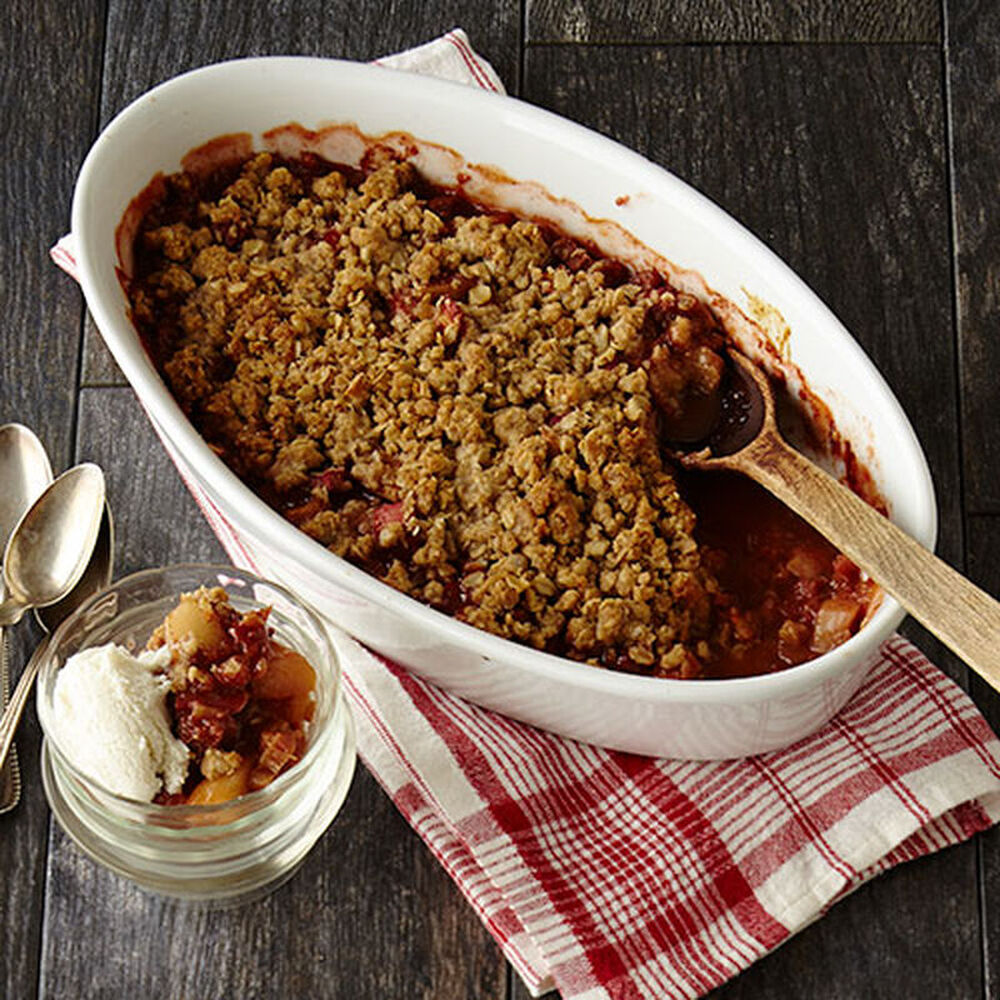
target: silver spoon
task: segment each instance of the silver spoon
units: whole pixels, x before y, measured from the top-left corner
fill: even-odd
[[[11,423],[0,426],[0,481],[3,485],[0,491],[0,548],[4,547],[15,527],[25,512],[53,479],[49,459],[41,442],[29,428],[17,423]]]
[[[3,575],[7,593],[0,605],[0,626],[17,623],[29,608],[53,604],[65,597],[83,574],[96,542],[105,501],[105,482],[101,468],[85,462],[65,472],[50,485],[19,522],[7,544],[4,556]]]
[[[36,607],[34,611],[35,618],[46,633],[53,633],[66,618],[91,596],[110,584],[113,570],[114,532],[113,522],[109,505],[105,502],[96,541],[88,563],[83,573],[71,591],[59,601],[49,605]]]
[[[51,466],[46,451],[37,436],[29,428],[17,423],[0,425],[0,552],[4,548],[18,522],[34,501],[52,480]],[[12,747],[6,766],[0,767],[0,815],[14,807],[20,796],[20,776],[16,748]],[[6,634],[0,627],[0,708],[5,708],[10,697],[9,646]],[[0,598],[3,593],[3,584],[0,580]]]
[[[93,595],[110,583],[113,569],[114,533],[110,507],[104,502],[97,539],[86,567],[73,588],[61,599],[54,603],[35,609],[36,618],[48,634],[35,650],[22,673],[0,720],[0,768],[12,747],[13,737],[28,699],[34,680],[49,644],[50,637],[62,621]],[[8,808],[17,804],[18,795]]]

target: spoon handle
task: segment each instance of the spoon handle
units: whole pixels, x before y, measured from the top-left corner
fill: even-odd
[[[49,637],[46,637],[36,648],[24,669],[0,720],[0,769],[4,764],[13,741],[13,737],[28,699],[35,677],[42,662],[49,643]]]
[[[16,746],[11,744],[9,757],[4,764],[0,764],[0,814],[10,811],[17,805],[20,799],[21,788],[20,775]],[[9,643],[6,631],[0,628],[0,691],[0,707],[5,709],[9,701],[10,691],[9,662]]]
[[[912,615],[954,651],[995,689],[1000,690],[1000,603],[975,585],[868,505],[865,501],[771,433],[765,433],[741,452],[732,456],[727,466],[752,477],[820,531],[835,546],[900,602]]]

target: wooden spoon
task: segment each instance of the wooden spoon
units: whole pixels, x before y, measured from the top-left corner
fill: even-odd
[[[773,390],[765,374],[745,356],[734,351],[712,424],[706,422],[685,434],[688,450],[671,452],[682,465],[695,469],[736,471],[751,477],[812,525],[995,688],[1000,691],[1000,604],[868,505],[865,501],[787,444],[777,428]]]

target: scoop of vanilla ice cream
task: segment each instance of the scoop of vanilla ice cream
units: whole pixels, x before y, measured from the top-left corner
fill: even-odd
[[[78,769],[113,792],[141,801],[151,801],[163,786],[169,794],[179,792],[187,776],[189,751],[171,732],[166,700],[171,685],[163,671],[171,657],[166,646],[154,652],[142,651],[137,658],[120,646],[109,644],[83,650],[70,657],[58,673],[55,686],[53,717],[59,743]]]

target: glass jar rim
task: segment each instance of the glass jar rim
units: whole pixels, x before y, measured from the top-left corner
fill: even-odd
[[[212,826],[212,817],[231,814],[236,803],[264,807],[282,795],[286,789],[299,783],[313,761],[318,757],[335,715],[335,708],[342,694],[342,674],[341,665],[324,623],[317,612],[283,585],[252,572],[230,564],[203,562],[176,563],[139,570],[114,581],[90,597],[62,622],[52,634],[43,640],[47,645],[36,683],[36,701],[39,720],[46,739],[65,767],[83,783],[109,800],[132,812],[141,812],[145,818],[163,827]],[[303,614],[315,634],[325,661],[329,666],[332,690],[324,708],[323,724],[313,733],[311,723],[308,744],[302,758],[267,785],[226,802],[207,804],[166,805],[148,802],[123,795],[108,788],[97,779],[79,769],[60,743],[56,726],[52,725],[51,707],[44,694],[47,681],[57,669],[55,651],[68,632],[112,592],[126,585],[140,584],[168,572],[208,576],[213,575],[270,587]]]

